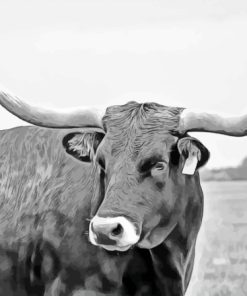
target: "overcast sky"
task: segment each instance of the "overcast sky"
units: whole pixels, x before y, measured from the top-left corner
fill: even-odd
[[[123,103],[134,99],[141,102],[154,101],[167,105],[172,105],[237,115],[247,113],[247,0],[209,0],[175,0],[171,1],[143,0],[120,1],[114,0],[60,1],[20,1],[0,0],[0,83],[25,100],[34,104],[62,108],[84,105],[106,105]],[[247,138],[233,138],[219,135],[195,134],[212,151],[208,167],[237,166],[247,154]],[[0,108],[0,128],[7,128],[24,124],[19,120]]]

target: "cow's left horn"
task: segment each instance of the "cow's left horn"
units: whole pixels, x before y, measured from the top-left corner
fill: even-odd
[[[0,104],[10,112],[21,119],[25,121],[38,126],[54,128],[66,128],[89,127],[102,127],[102,121],[101,121],[103,113],[94,109],[78,108],[74,110],[62,111],[45,109],[29,105],[21,100],[17,97],[10,94],[4,91],[0,91]]]
[[[247,135],[247,115],[240,116],[236,117],[228,117],[215,114],[206,113],[194,112],[188,109],[184,109],[180,115],[179,132],[180,134],[184,134],[189,131],[208,132],[221,134],[238,137],[245,136]]]

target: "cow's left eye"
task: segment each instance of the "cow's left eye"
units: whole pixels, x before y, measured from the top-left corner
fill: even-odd
[[[164,174],[163,174],[167,167],[167,163],[165,162],[156,162],[158,163],[154,164],[151,170],[151,176],[155,178],[159,178],[162,177],[162,179]]]
[[[153,167],[152,169],[157,169],[155,170],[161,171],[165,169],[166,167],[166,163],[164,162],[157,162]]]

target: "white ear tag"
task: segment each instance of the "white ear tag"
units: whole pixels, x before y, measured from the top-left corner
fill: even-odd
[[[182,173],[188,175],[194,175],[195,171],[197,166],[198,160],[197,154],[193,153],[194,154],[190,153],[189,154],[189,155],[185,162]]]

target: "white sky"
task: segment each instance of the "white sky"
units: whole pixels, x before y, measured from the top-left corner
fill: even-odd
[[[134,99],[138,101],[154,101],[167,105],[181,106],[236,115],[247,113],[247,0],[172,0],[142,0],[120,1],[116,0],[40,1],[23,1],[0,0],[0,83],[25,100],[34,104],[62,108],[84,105],[119,104]],[[211,150],[211,159],[207,167],[216,167],[238,165],[247,154],[247,138],[233,138],[219,135],[195,134]],[[0,108],[0,128],[6,128],[24,124],[19,120]]]

